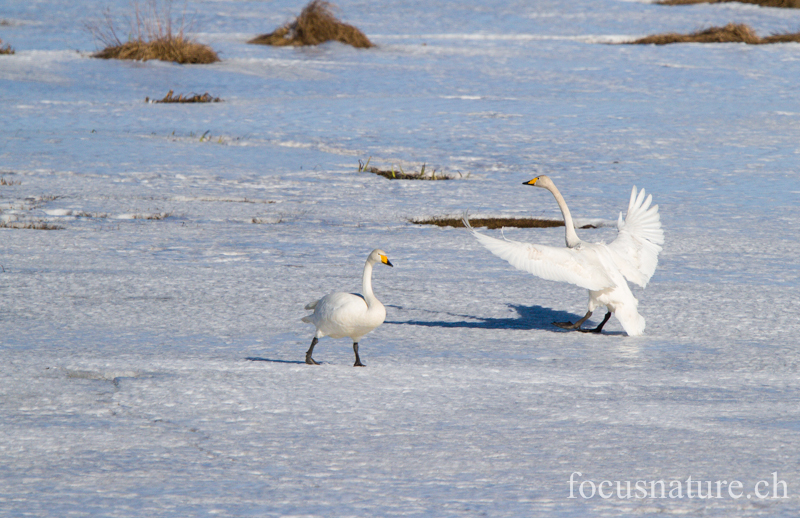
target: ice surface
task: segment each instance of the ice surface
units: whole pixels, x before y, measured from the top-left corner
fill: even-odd
[[[379,47],[363,51],[332,43],[313,49],[266,48],[243,43],[299,13],[299,2],[191,1],[197,37],[221,52],[222,62],[206,66],[96,60],[83,22],[130,8],[125,0],[66,2],[6,0],[0,7],[0,37],[18,51],[0,60],[0,178],[0,223],[59,225],[61,230],[0,229],[0,515],[7,516],[649,516],[797,516],[800,511],[799,237],[800,45],[633,46],[607,44],[648,34],[743,21],[762,34],[799,28],[800,11],[732,4],[667,7],[634,1],[339,1],[340,17],[364,30]],[[631,185],[648,190],[660,208],[667,241],[648,289],[634,289],[647,324],[646,337],[628,339],[613,318],[602,336],[563,332],[550,322],[578,318],[585,312],[586,290],[529,277],[489,254],[462,229],[412,225],[410,218],[464,214],[561,217],[550,194],[520,184],[545,172],[556,181],[578,221],[613,222],[627,206]],[[387,307],[387,322],[360,342],[365,369],[354,369],[349,341],[323,339],[314,351],[320,367],[301,364],[314,329],[300,321],[305,303],[333,290],[358,291],[365,254],[377,247],[385,249],[396,268],[375,270],[374,291]],[[788,498],[569,498],[572,472],[588,480],[741,480],[746,495],[775,472],[788,486]],[[392,181],[356,170],[368,158],[377,167],[427,168],[459,177],[446,182]],[[562,246],[563,229],[504,229],[509,238]],[[169,92],[219,95],[223,103],[184,105],[147,104]],[[577,231],[584,240],[612,240],[613,225]]]

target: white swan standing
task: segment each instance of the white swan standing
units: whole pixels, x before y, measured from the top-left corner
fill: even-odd
[[[473,230],[465,216],[465,224],[482,245],[494,254],[519,269],[545,279],[575,284],[589,290],[588,310],[585,316],[576,322],[553,323],[559,327],[599,333],[613,312],[629,336],[640,336],[645,328],[645,319],[637,312],[638,302],[628,287],[626,279],[644,288],[655,271],[664,239],[657,204],[651,207],[652,195],[645,197],[644,188],[638,193],[633,186],[625,220],[620,213],[617,225],[619,234],[611,244],[584,242],[577,236],[570,212],[562,196],[551,179],[543,175],[522,184],[548,189],[553,194],[562,212],[566,230],[566,248],[495,239]],[[598,306],[606,306],[607,312],[602,322],[595,329],[585,330],[580,327]]]
[[[316,328],[316,333],[306,354],[305,363],[315,365],[319,365],[312,357],[313,350],[319,339],[325,336],[336,338],[350,337],[353,341],[353,347],[355,354],[355,366],[364,366],[360,359],[358,349],[358,341],[365,335],[376,328],[384,322],[386,314],[384,306],[375,296],[372,289],[372,277],[373,265],[378,262],[393,267],[384,251],[375,248],[369,255],[364,266],[362,282],[362,294],[356,294],[340,292],[331,293],[305,306],[307,310],[314,310],[313,314],[302,317],[303,322],[314,324]]]

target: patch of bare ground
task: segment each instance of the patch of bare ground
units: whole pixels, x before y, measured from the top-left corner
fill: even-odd
[[[274,217],[254,217],[250,220],[252,224],[279,224],[285,221],[283,216],[276,216]]]
[[[367,48],[375,46],[364,33],[354,26],[342,22],[335,17],[333,13],[335,7],[332,3],[321,0],[312,0],[304,8],[299,16],[293,21],[285,24],[271,33],[261,35],[248,41],[248,43],[278,46],[297,46],[318,45],[330,41],[337,41],[358,48]]]
[[[3,45],[1,38],[0,40],[0,55],[10,55],[15,54],[15,51],[9,44]]]
[[[109,217],[108,213],[91,212],[81,211],[70,212],[69,216],[70,215],[76,218],[99,219],[104,219]]]
[[[162,212],[160,213],[144,213],[134,214],[132,218],[134,219],[147,220],[162,220],[172,216],[172,212]]]
[[[489,229],[498,229],[506,227],[525,228],[541,228],[564,227],[564,221],[535,218],[487,217],[489,218],[470,218],[469,221],[473,227],[485,227]],[[463,217],[437,216],[435,217],[410,219],[409,222],[420,225],[432,225],[442,227],[464,227]],[[585,229],[592,228],[597,228],[593,225],[586,225],[579,228]]]
[[[152,100],[148,97],[145,98],[146,102],[155,103],[204,103],[221,102],[222,100],[217,97],[213,97],[209,94],[207,92],[201,95],[197,94],[189,95],[185,96],[182,94],[175,96],[173,90],[170,90],[165,97],[161,99],[154,99]]]
[[[13,229],[51,230],[62,230],[64,227],[50,223],[44,220],[14,221],[10,221],[0,220],[0,228]]]
[[[788,8],[800,8],[800,0],[662,0],[655,3],[662,5],[687,5],[703,3],[730,3],[734,2],[741,3],[753,4],[765,7]]]
[[[800,33],[775,34],[764,38],[759,37],[748,25],[731,23],[723,27],[713,27],[685,35],[676,33],[668,33],[649,36],[628,42],[626,44],[648,44],[663,45],[677,43],[730,43],[765,44],[796,42],[800,42]]]
[[[147,61],[152,59],[187,64],[205,64],[220,61],[217,53],[207,45],[196,42],[187,35],[189,28],[184,15],[174,20],[171,9],[171,0],[166,0],[163,5],[159,5],[158,0],[150,0],[141,6],[137,0],[132,3],[134,14],[128,17],[129,29],[126,33],[128,37],[126,41],[120,39],[109,11],[105,11],[103,22],[87,24],[87,28],[105,48],[92,55],[97,58]]]
[[[365,172],[375,174],[391,180],[450,180],[455,178],[454,176],[441,173],[437,174],[435,169],[426,172],[426,165],[423,164],[420,171],[416,172],[407,173],[399,166],[397,170],[393,167],[388,170],[384,170],[374,167],[369,166],[370,159],[364,164],[359,160],[358,172]]]

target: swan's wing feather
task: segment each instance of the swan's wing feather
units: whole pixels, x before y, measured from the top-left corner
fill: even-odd
[[[316,301],[313,308],[306,306],[306,309],[314,309],[314,314],[301,318],[305,322],[322,324],[326,329],[332,325],[341,327],[349,325],[349,321],[354,315],[356,316],[366,311],[368,307],[362,295],[342,292],[335,292],[327,295]]]
[[[587,289],[596,291],[611,287],[615,285],[596,260],[596,251],[588,247],[580,250],[525,243],[509,240],[501,240],[484,235],[468,227],[477,240],[493,254],[507,261],[516,268],[527,272],[547,280],[570,283]]]
[[[318,301],[315,311],[319,314],[321,318],[332,319],[336,319],[340,315],[348,313],[356,313],[365,311],[368,307],[362,295],[343,292],[335,292],[327,295]]]
[[[632,189],[627,213],[624,220],[621,213],[618,222],[619,235],[608,246],[621,273],[630,281],[644,287],[652,276],[656,268],[660,251],[664,242],[664,236],[658,211],[658,205],[651,206],[652,200],[652,195],[646,195],[644,188],[638,194],[635,185]]]

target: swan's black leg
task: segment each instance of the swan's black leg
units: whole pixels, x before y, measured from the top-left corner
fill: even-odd
[[[586,315],[575,323],[569,322],[553,322],[553,326],[554,325],[563,329],[576,330],[580,330],[581,325],[592,315],[592,311],[587,311]]]
[[[355,354],[355,361],[354,366],[365,366],[361,361],[359,356],[358,349],[358,343],[354,341],[353,347]]]
[[[597,333],[597,334],[601,333],[602,329],[609,319],[612,313],[608,311],[605,316],[601,323],[595,328],[591,329],[579,329],[579,331],[589,333]]]
[[[319,363],[315,361],[312,357],[312,355],[314,347],[318,342],[317,336],[316,338],[315,336],[312,340],[310,347],[306,353],[305,363],[306,363],[310,365],[319,365]]]

